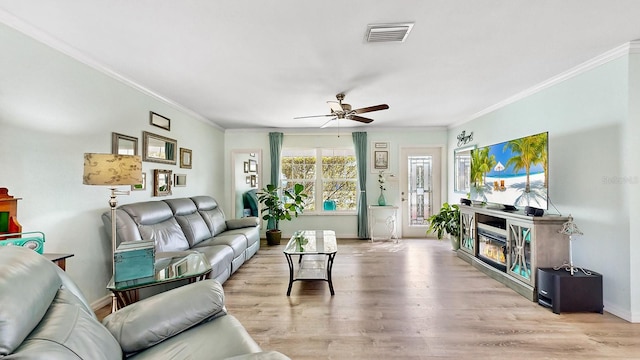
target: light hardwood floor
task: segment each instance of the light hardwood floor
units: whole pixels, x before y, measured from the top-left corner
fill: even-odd
[[[228,312],[238,318],[255,340],[266,350],[279,350],[294,359],[571,359],[640,359],[640,324],[631,324],[610,314],[584,313],[553,314],[550,310],[528,300],[478,271],[457,257],[446,241],[406,239],[398,243],[340,240],[333,273],[335,296],[331,296],[326,282],[294,282],[291,296],[287,298],[288,270],[281,246],[270,247],[263,245],[258,254],[242,266],[224,285]]]

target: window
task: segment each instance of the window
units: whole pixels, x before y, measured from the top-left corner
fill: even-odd
[[[357,167],[354,149],[340,149],[318,148],[316,149],[283,149],[281,163],[281,186],[285,188],[292,188],[294,184],[299,183],[305,185],[305,192],[308,196],[305,211],[318,213],[332,211],[355,211],[357,195]]]

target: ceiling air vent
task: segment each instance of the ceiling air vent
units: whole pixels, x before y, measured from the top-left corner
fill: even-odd
[[[398,23],[394,24],[371,24],[367,26],[366,38],[364,39],[368,42],[404,42],[412,28],[414,24],[412,23]]]

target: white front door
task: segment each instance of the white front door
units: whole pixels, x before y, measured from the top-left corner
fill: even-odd
[[[441,189],[441,148],[419,148],[413,147],[411,148],[401,148],[399,189],[401,193],[401,219],[402,225],[401,229],[403,238],[425,238],[428,225],[426,219],[439,209]]]

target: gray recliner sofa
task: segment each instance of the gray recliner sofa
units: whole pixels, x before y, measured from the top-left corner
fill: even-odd
[[[224,293],[220,283],[214,280],[204,280],[168,291],[130,305],[109,315],[100,323],[80,291],[64,271],[41,255],[27,248],[6,246],[0,248],[0,356],[3,360],[16,359],[84,359],[89,360],[116,359],[235,359],[289,359],[279,352],[263,352],[235,317],[226,313],[224,305]]]
[[[194,250],[203,253],[210,262],[212,269],[209,277],[223,283],[247,260],[257,253],[260,247],[259,218],[249,217],[238,219],[226,219],[225,215],[215,199],[209,196],[197,196],[188,198],[179,198],[133,203],[119,206],[116,212],[116,231],[118,243],[125,241],[151,240],[155,242],[156,252],[170,252]],[[111,212],[106,212],[101,216],[110,239],[111,237]]]

